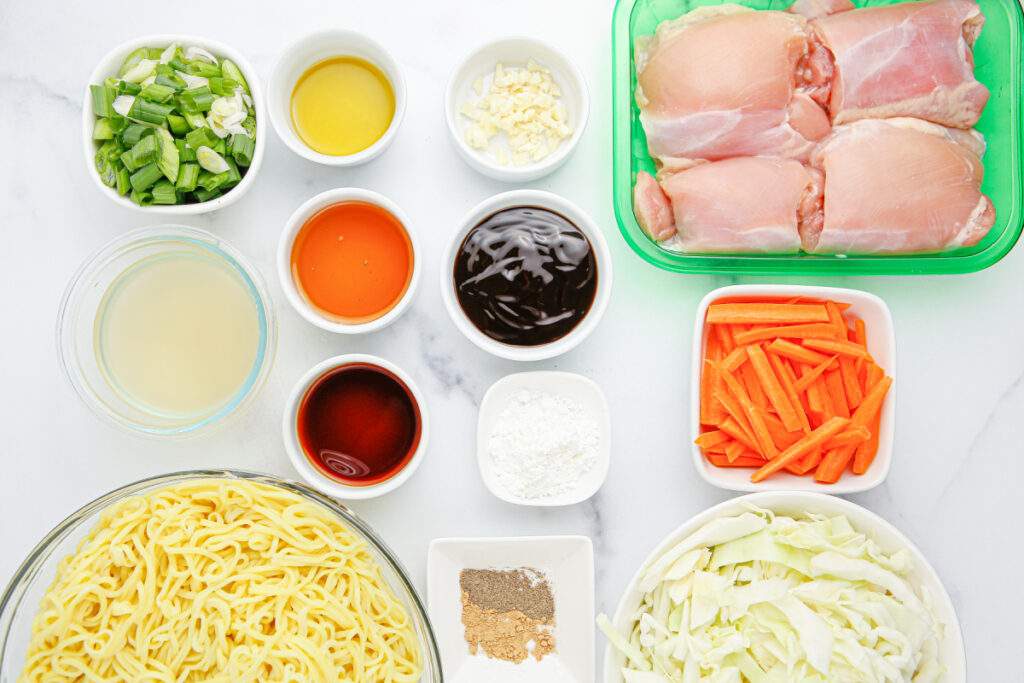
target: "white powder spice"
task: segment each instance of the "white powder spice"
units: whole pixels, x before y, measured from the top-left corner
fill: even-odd
[[[532,499],[555,496],[572,490],[597,461],[600,433],[598,422],[579,402],[568,397],[543,391],[521,389],[511,395],[507,404],[497,417],[488,441],[488,451],[497,480],[507,491],[521,498]]]

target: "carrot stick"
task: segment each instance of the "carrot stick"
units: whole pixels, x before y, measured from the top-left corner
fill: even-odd
[[[808,364],[813,366],[819,364],[828,358],[827,356],[783,339],[777,339],[768,346],[768,350],[799,362]],[[814,340],[805,340],[806,343]]]
[[[809,371],[804,373],[796,383],[794,387],[798,394],[806,391],[835,361],[837,357],[832,356],[819,364]]]
[[[736,372],[747,360],[747,355],[745,347],[737,346],[721,361],[722,366],[727,370],[731,372]]]
[[[712,360],[705,358],[701,377],[700,394],[700,422],[705,425],[716,424],[725,410],[714,396],[715,389],[721,384],[718,368]]]
[[[725,449],[728,443],[732,443],[731,438],[729,441],[721,444],[716,445],[701,449],[703,453],[716,453],[723,454],[725,453]]]
[[[695,440],[694,443],[701,448],[708,448],[728,441],[731,439],[730,435],[720,430],[713,430],[701,433]]]
[[[836,436],[824,445],[825,451],[844,446],[858,446],[862,443],[870,439],[872,432],[867,428],[859,426],[847,429]]]
[[[860,403],[863,397],[862,389],[858,380],[856,370],[855,360],[845,356],[839,357],[840,370],[847,402],[850,409],[855,409]]]
[[[768,429],[774,444],[781,449],[785,449],[800,439],[803,435],[799,430],[795,431],[790,431],[786,429],[784,425],[778,417],[762,411],[761,415]]]
[[[755,327],[749,330],[734,335],[736,345],[745,345],[777,338],[801,339],[810,338],[822,338],[829,339],[837,337],[832,324],[822,323],[805,324],[767,327]]]
[[[768,400],[775,409],[787,431],[797,431],[802,427],[796,412],[771,366],[763,349],[758,345],[752,345],[746,348],[751,365]]]
[[[792,370],[784,360],[774,354],[767,354],[768,358],[773,370],[778,378],[800,423],[800,428],[805,432],[810,432],[810,426],[802,403],[795,390]]]
[[[828,314],[824,305],[817,304],[741,303],[717,303],[709,306],[706,316],[707,324],[774,324],[797,323],[829,322]]]
[[[788,448],[763,466],[752,475],[751,480],[756,483],[763,480],[769,476],[796,462],[814,448],[822,445],[848,426],[851,421],[843,418],[833,417],[816,429]]]
[[[831,403],[836,415],[846,418],[850,418],[850,411],[846,397],[841,374],[839,370],[834,370],[825,373],[825,384],[831,400]]]
[[[835,331],[834,337],[846,341],[846,326],[841,312],[836,302],[830,300],[825,302],[826,311],[828,315],[830,323]]]
[[[753,450],[759,450],[750,425],[746,415],[740,404],[725,388],[716,390],[715,396],[724,407],[727,413],[736,425]],[[735,434],[727,430],[725,426],[729,420],[725,420],[717,425],[719,428],[734,436],[733,437],[738,439]]]
[[[879,411],[872,423],[870,438],[866,441],[859,444],[856,449],[852,468],[853,474],[862,475],[867,471],[874,459],[878,450],[880,431],[880,421],[881,415]]]
[[[823,456],[823,447],[818,446],[806,454],[799,462],[792,466],[798,475],[805,475],[809,472],[817,468]]]
[[[870,359],[870,356],[864,347],[853,342],[823,339],[806,339],[802,342],[804,347],[829,353],[850,356],[854,358],[859,358]]]
[[[735,347],[735,343],[733,339],[731,331],[727,325],[722,324],[712,325],[712,330],[715,335],[719,345],[725,355],[728,355]]]
[[[706,458],[714,465],[718,467],[753,468],[759,467],[765,463],[765,459],[755,456],[749,452],[739,457],[730,463],[725,455],[713,454],[706,454]]]
[[[778,451],[771,439],[770,435],[764,422],[756,411],[753,403],[742,386],[732,373],[722,370],[721,375],[726,386],[738,401],[746,417],[752,434],[759,448],[757,449],[761,454],[770,459],[777,455]]]
[[[725,448],[725,455],[727,460],[731,463],[734,461],[747,451],[746,446],[736,441],[731,441]]]
[[[856,318],[854,321],[854,341],[861,346],[867,348],[867,338],[866,325],[862,319]]]
[[[820,483],[833,484],[837,482],[851,461],[855,447],[851,446],[846,446],[831,450],[827,453],[818,466],[815,473],[815,481]]]
[[[824,377],[819,377],[815,384],[816,390],[820,398],[822,409],[822,413],[825,419],[832,417],[839,416],[826,383]]]
[[[742,366],[738,374],[742,381],[753,404],[758,407],[763,408],[767,408],[769,404],[764,389],[760,383],[757,374],[751,364],[747,363]]]
[[[731,417],[723,421],[719,426],[720,430],[726,433],[736,441],[740,442],[752,451],[758,452],[758,448],[752,436],[746,433],[736,420]]]
[[[865,392],[869,392],[885,375],[884,371],[876,364],[872,362],[866,366]]]
[[[866,427],[872,423],[874,419],[880,412],[881,407],[888,392],[892,384],[892,378],[885,376],[870,389],[862,402],[855,411],[851,419],[851,427],[862,426]]]

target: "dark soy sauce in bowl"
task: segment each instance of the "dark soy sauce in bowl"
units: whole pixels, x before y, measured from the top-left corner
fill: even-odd
[[[383,482],[397,474],[410,462],[418,447],[421,433],[421,418],[419,408],[408,386],[398,377],[384,368],[368,363],[352,363],[329,370],[315,381],[305,393],[298,410],[297,427],[299,441],[307,458],[324,475],[347,485],[367,486]]]
[[[456,253],[453,274],[457,300],[464,313],[481,332],[496,341],[517,346],[537,346],[555,341],[570,333],[589,312],[597,292],[598,274],[596,259],[590,242],[582,230],[562,215],[542,207],[520,206],[501,210],[484,219],[470,230]]]

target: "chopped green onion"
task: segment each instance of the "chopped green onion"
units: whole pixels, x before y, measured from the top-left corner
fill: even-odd
[[[231,79],[241,86],[246,94],[251,94],[247,82],[239,68],[229,59],[222,59],[221,68],[224,77]]]
[[[147,132],[151,132],[155,129],[147,125],[138,123],[133,123],[125,128],[121,134],[121,143],[127,147],[134,146]]]
[[[116,183],[116,171],[113,165],[108,158],[107,152],[102,146],[97,152],[95,156],[95,166],[102,182],[109,187],[114,187]]]
[[[117,89],[104,85],[91,85],[90,90],[92,97],[92,104],[94,113],[98,116],[103,117],[109,117],[116,113],[113,107],[114,100],[117,96]]]
[[[125,81],[120,81],[118,87],[119,94],[123,95],[136,96],[141,92],[142,88],[141,84]]]
[[[123,166],[129,171],[135,172],[140,166],[135,161],[130,149],[122,152],[119,158]]]
[[[221,174],[228,171],[229,167],[226,161],[222,155],[209,147],[204,146],[197,148],[197,159],[200,166],[211,174]]]
[[[136,66],[140,62],[148,57],[148,49],[143,47],[137,49],[128,55],[123,62],[119,70],[118,75],[123,77],[126,73]]]
[[[204,170],[200,172],[197,181],[197,185],[204,190],[210,191],[222,188],[228,181],[230,176],[228,171],[216,174]]]
[[[122,166],[116,170],[116,188],[119,195],[124,196],[130,191],[130,171],[124,166]]]
[[[157,76],[155,82],[157,84],[172,88],[177,93],[186,88],[186,84],[184,80],[179,77],[174,71],[166,65],[160,65],[157,69]]]
[[[158,164],[166,179],[172,183],[176,181],[179,169],[180,161],[177,147],[175,146],[173,136],[166,130],[159,128],[154,138],[159,142],[160,156]]]
[[[153,203],[158,204],[168,205],[177,203],[177,194],[174,184],[166,180],[162,180],[154,185],[151,191]]]
[[[189,132],[190,128],[185,118],[174,114],[169,114],[167,117],[167,122],[171,131],[176,136],[186,135]]]
[[[194,75],[208,78],[222,75],[221,70],[218,66],[202,60],[191,60],[185,66],[185,72]]]
[[[226,161],[229,168],[227,172],[228,176],[227,180],[224,182],[223,186],[225,189],[236,186],[241,181],[242,177],[238,167],[233,159],[229,158]]]
[[[138,96],[133,103],[128,113],[128,117],[134,120],[159,125],[164,123],[167,115],[173,111],[173,106],[148,101]]]
[[[235,162],[242,166],[247,167],[251,165],[253,156],[255,149],[255,144],[254,139],[247,135],[236,134],[231,137],[229,152]]]
[[[227,145],[225,139],[218,138],[217,142],[213,145],[212,150],[222,157],[227,155]]]
[[[160,144],[155,135],[149,135],[141,138],[130,150],[132,157],[133,165],[137,168],[158,160],[160,156]]]
[[[179,109],[184,112],[204,112],[209,110],[215,98],[208,85],[183,90],[178,96],[177,100]]]
[[[157,63],[154,59],[144,58],[122,75],[123,80],[135,83],[140,83],[145,80],[154,75]]]
[[[164,176],[157,163],[153,162],[141,167],[130,176],[130,181],[134,191],[139,192],[146,190]]]
[[[185,135],[185,140],[188,145],[197,151],[201,147],[211,147],[219,140],[209,127],[202,127],[194,129]]]
[[[209,201],[221,195],[222,193],[220,189],[208,190],[197,188],[193,194],[199,202],[204,202]]]
[[[207,123],[202,113],[196,112],[182,112],[182,114],[189,126],[193,129],[199,129],[207,126]]]
[[[169,102],[174,96],[176,91],[172,88],[155,82],[144,87],[139,96],[152,102],[163,103]]]
[[[194,149],[188,146],[184,139],[179,138],[174,141],[178,151],[180,161],[185,162],[196,161],[197,157]]]
[[[176,183],[176,187],[179,191],[188,192],[195,190],[200,172],[200,166],[196,163],[183,163],[180,168],[178,178]]]
[[[132,190],[130,197],[132,201],[141,206],[149,206],[152,202],[152,194],[146,191],[138,191]]]
[[[233,96],[235,93],[235,88],[241,85],[236,81],[230,78],[216,77],[209,78],[209,87],[214,94],[221,96]]]
[[[95,140],[111,140],[115,134],[113,125],[110,118],[99,118],[95,120],[92,138]]]
[[[249,116],[240,124],[247,132],[250,138],[255,140],[256,136],[256,124],[254,112],[250,112]]]
[[[180,57],[176,56],[168,62],[167,61],[167,66],[175,71],[182,72],[187,72],[187,65]]]

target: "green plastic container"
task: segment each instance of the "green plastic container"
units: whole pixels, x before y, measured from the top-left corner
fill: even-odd
[[[622,234],[633,249],[649,263],[670,271],[692,273],[732,273],[772,275],[902,275],[963,273],[981,270],[999,261],[1016,243],[1024,226],[1024,207],[1022,203],[1022,162],[1024,158],[1022,68],[1022,41],[1024,37],[1024,13],[1017,0],[979,0],[987,21],[974,49],[976,78],[989,88],[991,97],[976,128],[985,136],[988,147],[984,157],[985,175],[982,189],[994,203],[997,221],[980,244],[936,254],[899,256],[758,255],[685,255],[661,248],[643,232],[634,217],[631,192],[638,171],[654,172],[634,95],[636,76],[633,59],[635,38],[652,35],[660,21],[671,19],[699,6],[724,4],[718,0],[618,0],[613,14],[613,172],[615,212]],[[738,0],[742,4],[758,9],[786,9],[792,0]],[[859,6],[892,4],[894,0],[853,0]]]

